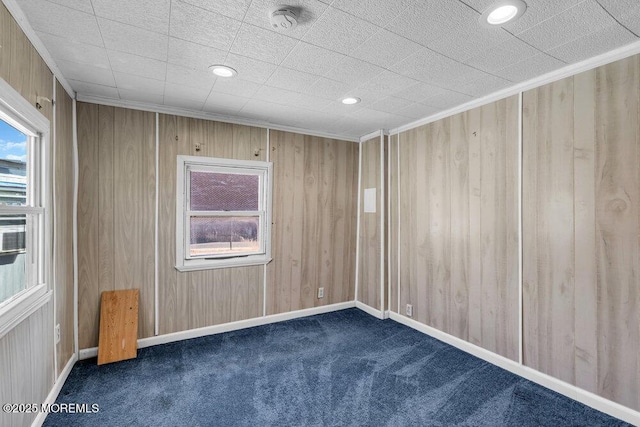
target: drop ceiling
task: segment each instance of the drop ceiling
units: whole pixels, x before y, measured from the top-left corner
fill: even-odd
[[[335,135],[353,139],[381,128],[395,128],[560,68],[637,41],[640,34],[640,0],[527,0],[528,9],[521,18],[500,28],[488,28],[480,24],[479,17],[493,0],[164,0],[15,0],[63,75],[80,98],[127,101],[141,105],[170,107]],[[298,27],[285,34],[270,28],[268,10],[284,2],[300,11]],[[236,69],[239,75],[231,80],[213,76],[207,68],[213,64],[225,64]],[[339,103],[347,95],[359,97],[363,102],[350,106]]]

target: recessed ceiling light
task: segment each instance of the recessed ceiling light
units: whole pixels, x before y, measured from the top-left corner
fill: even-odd
[[[522,15],[525,11],[527,7],[525,2],[521,0],[503,0],[494,3],[484,11],[480,19],[481,23],[487,26],[493,27],[502,25],[508,22],[511,22]]]
[[[220,77],[233,77],[237,75],[237,71],[234,69],[227,66],[221,65],[213,65],[209,67],[213,74]]]
[[[361,101],[360,98],[352,97],[347,97],[343,99],[342,98],[342,103],[347,105],[351,105],[359,103]]]

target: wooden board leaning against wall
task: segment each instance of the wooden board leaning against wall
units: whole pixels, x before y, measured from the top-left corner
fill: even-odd
[[[518,294],[518,97],[514,96],[401,133],[399,145],[399,169],[391,167],[395,174],[399,173],[399,206],[400,284],[400,314],[404,315],[407,303],[413,306],[413,319],[514,360],[518,360]],[[390,249],[397,253],[397,246]]]
[[[640,56],[636,55],[523,93],[523,220],[524,364],[634,409],[640,409],[640,106]]]

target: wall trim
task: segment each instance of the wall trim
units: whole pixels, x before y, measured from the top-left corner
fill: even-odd
[[[549,83],[584,72],[603,65],[640,53],[640,40],[627,45],[577,63],[568,65],[564,67],[512,86],[441,112],[390,130],[389,133],[394,134],[406,131],[468,110],[488,104]]]
[[[53,58],[40,39],[33,28],[28,21],[24,13],[16,0],[2,0],[2,1],[26,36],[47,65],[52,73],[59,81],[71,98],[75,98],[75,92],[71,86],[66,80],[53,59]]]
[[[593,408],[634,425],[640,425],[640,413],[622,405],[587,391],[526,366],[463,340],[404,316],[394,313],[390,313],[390,318],[395,321],[446,343],[515,374],[559,393]]]
[[[377,137],[386,136],[390,134],[384,129],[380,129],[370,133],[359,138],[359,142],[362,143]]]
[[[220,122],[244,125],[261,128],[296,133],[304,135],[314,136],[352,142],[359,142],[359,138],[355,137],[348,137],[341,135],[316,131],[290,126],[281,125],[258,120],[254,120],[247,118],[235,117],[212,113],[184,109],[176,107],[123,100],[91,95],[87,95],[79,93],[77,96],[78,101],[102,105],[118,107],[152,112]]]
[[[384,143],[385,135],[383,130],[381,130],[379,139],[380,143],[380,196],[379,200],[380,222],[380,279],[380,311],[384,312],[386,302],[385,297],[384,283],[385,281],[385,269],[386,265],[385,260],[385,223],[386,219],[384,206],[385,202],[385,145]]]
[[[385,318],[385,312],[383,312],[364,303],[359,301],[355,301],[355,307],[363,311],[372,316],[382,320],[386,318],[388,318],[388,312],[386,312],[387,314]]]
[[[60,374],[55,380],[52,388],[43,403],[46,404],[53,404],[56,400],[73,367],[77,361],[77,356],[74,352],[69,360]],[[38,412],[38,414],[30,426],[34,427],[38,427],[42,426],[47,416],[47,412]]]
[[[74,179],[73,208],[73,238],[73,298],[74,300],[73,305],[74,347],[74,352],[77,358],[79,350],[79,327],[78,304],[78,279],[79,275],[78,270],[78,208],[79,182],[79,165],[77,123],[77,103],[75,99],[72,99],[72,135]]]
[[[200,337],[212,335],[280,322],[314,315],[327,313],[356,307],[356,303],[352,301],[327,305],[283,313],[270,315],[222,324],[205,327],[145,338],[138,339],[138,348],[143,348]],[[93,347],[80,350],[79,355],[79,360],[82,360],[98,356],[98,347]]]

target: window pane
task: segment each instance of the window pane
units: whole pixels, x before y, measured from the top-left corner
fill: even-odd
[[[250,252],[254,253],[260,251],[260,246],[258,241],[259,229],[259,216],[252,217],[191,217],[190,256],[194,257],[203,256],[213,256],[227,254],[249,253]]]
[[[27,136],[14,128],[2,120],[0,120],[0,204],[5,205],[26,205],[27,175],[26,165],[27,157]]]
[[[208,172],[190,172],[190,178],[191,182],[190,207],[191,210],[222,211],[257,211],[259,208],[259,175],[214,173]]]
[[[2,215],[0,218],[0,304],[26,288],[26,264],[25,241],[25,228],[26,220],[24,215]]]

